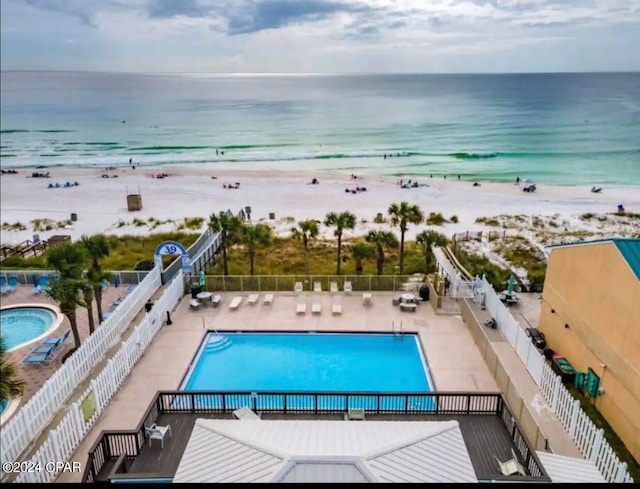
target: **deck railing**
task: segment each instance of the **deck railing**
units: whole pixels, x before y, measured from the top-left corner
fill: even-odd
[[[295,283],[302,283],[303,292],[313,292],[315,283],[319,283],[322,291],[330,291],[332,281],[336,284],[339,291],[344,291],[345,280],[351,282],[352,291],[400,291],[418,288],[422,282],[409,275],[278,275],[230,276],[218,275],[207,275],[205,285],[205,290],[227,292],[231,291],[280,292],[294,292]]]
[[[547,476],[534,450],[529,446],[500,393],[461,393],[457,392],[403,393],[360,392],[356,393],[332,392],[258,392],[236,391],[217,392],[207,391],[159,391],[137,427],[129,431],[104,431],[90,451],[82,482],[96,482],[101,471],[111,466],[123,453],[127,459],[135,459],[147,442],[145,428],[154,423],[163,414],[229,414],[241,407],[249,407],[262,413],[315,414],[347,413],[349,409],[363,408],[370,414],[492,415],[501,417],[530,473],[538,481]]]

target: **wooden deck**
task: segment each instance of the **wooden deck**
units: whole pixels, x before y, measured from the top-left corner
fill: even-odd
[[[443,421],[454,420],[458,421],[476,475],[479,480],[487,480],[503,478],[494,456],[501,460],[511,459],[511,450],[514,446],[506,427],[498,415],[433,415],[371,414],[367,413],[367,420],[422,421]],[[232,419],[232,414],[162,414],[156,421],[159,426],[171,425],[172,436],[165,439],[163,449],[158,441],[154,441],[152,446],[145,444],[140,453],[135,459],[126,463],[126,474],[137,478],[143,474],[147,477],[174,477],[197,419],[201,418],[212,419]],[[271,414],[263,413],[262,418],[266,420],[273,419],[331,419],[340,420],[344,419],[344,414]],[[114,466],[114,460],[104,466],[98,475],[98,481],[107,481]]]

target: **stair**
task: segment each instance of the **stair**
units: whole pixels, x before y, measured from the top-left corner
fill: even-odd
[[[206,353],[220,351],[225,349],[231,345],[231,341],[228,337],[221,335],[215,335],[210,338],[205,347],[204,350]]]

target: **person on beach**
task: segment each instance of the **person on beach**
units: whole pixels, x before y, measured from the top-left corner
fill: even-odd
[[[520,180],[519,175],[516,179],[515,184],[517,186],[519,186]]]

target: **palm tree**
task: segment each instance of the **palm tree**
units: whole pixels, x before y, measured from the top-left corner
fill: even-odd
[[[399,226],[401,235],[400,238],[399,267],[399,272],[403,274],[404,250],[405,234],[408,229],[406,224],[420,224],[424,218],[422,211],[418,206],[403,201],[400,204],[392,203],[388,209],[388,213],[390,217],[390,221],[393,226]]]
[[[361,275],[363,271],[363,267],[362,260],[373,257],[375,255],[375,251],[373,247],[367,244],[363,243],[356,243],[348,247],[352,257],[355,261],[355,271],[357,275]]]
[[[228,275],[227,248],[237,242],[242,225],[241,220],[232,214],[222,211],[217,214],[211,214],[209,222],[209,227],[215,231],[219,232],[221,241],[220,246],[222,250],[223,260],[224,275]]]
[[[254,266],[255,254],[258,247],[266,247],[271,243],[272,237],[272,230],[267,224],[256,224],[254,225],[246,225],[242,227],[239,238],[241,243],[247,248],[250,262],[250,275],[254,275]]]
[[[314,220],[304,220],[297,223],[298,228],[294,227],[291,230],[295,239],[301,239],[303,244],[305,257],[304,270],[305,275],[309,275],[309,243],[311,239],[315,239],[319,233],[319,229],[318,222]]]
[[[324,225],[330,227],[335,227],[334,236],[336,236],[338,241],[337,254],[337,262],[336,275],[340,275],[341,261],[341,257],[342,237],[344,229],[354,229],[356,224],[356,216],[349,211],[345,211],[340,213],[330,212],[325,216]]]
[[[87,288],[87,282],[81,279],[65,278],[59,276],[52,281],[50,285],[46,290],[48,295],[54,299],[59,305],[61,311],[69,320],[75,343],[75,349],[79,348],[81,344],[78,328],[76,310],[79,307],[87,307],[79,292]]]
[[[86,307],[80,296],[80,291],[87,287],[88,283],[83,277],[83,270],[87,260],[87,251],[80,242],[62,244],[50,250],[47,259],[47,264],[56,270],[59,275],[53,279],[46,291],[58,304],[62,313],[69,319],[76,347],[80,347],[81,341],[78,330],[76,311],[77,307]]]
[[[25,382],[19,378],[16,366],[6,358],[7,348],[5,339],[3,336],[0,340],[0,402],[8,401],[22,395],[24,391]]]
[[[103,271],[101,265],[101,260],[109,255],[113,244],[103,235],[94,235],[92,236],[82,236],[81,240],[82,244],[87,251],[90,262],[87,278],[93,288],[93,293],[91,299],[88,303],[89,309],[88,308],[90,326],[90,330],[93,331],[92,327],[93,325],[92,304],[93,298],[95,298],[98,315],[98,323],[102,323],[104,319],[102,308],[102,283],[105,281],[109,282],[112,277],[111,273]],[[85,292],[85,301],[90,298]]]
[[[433,258],[432,246],[440,247],[441,246],[446,246],[448,239],[442,234],[433,230],[424,230],[416,236],[416,241],[422,245],[423,251],[425,258],[426,272],[429,273],[433,262],[432,258]]]
[[[377,255],[376,266],[377,264],[377,274],[382,276],[383,272],[385,259],[384,248],[394,248],[398,246],[398,241],[395,235],[391,231],[377,230],[372,230],[366,235],[365,240],[376,247]]]

